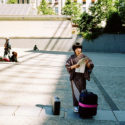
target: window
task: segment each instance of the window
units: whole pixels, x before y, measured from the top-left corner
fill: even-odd
[[[18,4],[22,4],[27,3],[25,4],[29,3],[29,0],[17,0]]]
[[[85,3],[86,5],[86,0],[82,0],[84,5]]]
[[[51,4],[52,4],[52,0],[48,0],[48,3]]]
[[[27,0],[24,0],[24,3],[28,3]]]
[[[91,3],[94,4],[95,2],[95,0],[91,0]]]
[[[86,7],[83,7],[83,12],[86,12]]]
[[[55,4],[58,4],[58,0],[55,0]]]
[[[58,14],[58,7],[55,7],[55,13]]]

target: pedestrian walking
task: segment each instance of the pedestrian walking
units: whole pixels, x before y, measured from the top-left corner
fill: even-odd
[[[8,59],[10,56],[10,54],[11,46],[9,42],[9,38],[6,38],[6,41],[4,45],[4,59],[8,54]]]
[[[74,112],[78,112],[78,106],[79,96],[82,90],[86,89],[86,80],[90,81],[88,80],[90,80],[90,75],[94,66],[94,65],[91,59],[82,53],[82,45],[79,44],[81,43],[76,42],[78,43],[75,43],[72,47],[72,48],[74,52],[74,54],[70,56],[68,60],[66,61],[66,65],[65,65],[70,75],[70,79],[72,91],[73,103],[74,108]],[[80,60],[84,65],[85,63],[84,67],[82,67],[81,66],[80,62],[79,64]],[[81,71],[77,71],[78,68],[82,68],[82,73]],[[83,69],[84,68],[84,71]]]

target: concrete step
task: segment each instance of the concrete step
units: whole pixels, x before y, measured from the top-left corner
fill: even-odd
[[[70,120],[74,120],[73,119],[77,120],[82,119],[80,118],[78,113],[74,113],[72,109],[69,109],[61,108],[60,113],[60,115],[53,115],[52,111],[52,107],[51,105],[47,106],[49,105],[42,105],[38,104],[34,106],[0,106],[0,116],[4,116],[17,117],[35,117],[39,118],[43,119],[41,118],[54,117],[58,117]],[[97,115],[90,119],[88,120],[99,121],[114,121],[125,122],[124,115],[125,117],[125,111],[116,111],[102,110],[98,110],[97,113]],[[85,120],[87,119],[83,119],[83,121]]]

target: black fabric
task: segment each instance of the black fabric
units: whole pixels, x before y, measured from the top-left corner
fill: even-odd
[[[90,105],[97,105],[98,101],[98,96],[95,94],[91,92],[86,91],[82,91],[80,95],[79,102],[83,104]],[[79,106],[79,113],[80,117],[86,118],[87,116],[87,118],[90,117],[91,117],[97,114],[97,107],[93,108],[88,108]]]
[[[72,48],[74,52],[76,48],[81,48],[82,50],[82,45],[81,44],[77,42],[78,43],[75,43],[72,47]]]
[[[13,55],[10,57],[10,61],[13,62],[17,62],[17,58]]]

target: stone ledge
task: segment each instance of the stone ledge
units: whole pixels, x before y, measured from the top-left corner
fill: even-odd
[[[8,38],[11,39],[56,39],[54,40],[58,39],[56,40],[60,39],[64,40],[63,39],[65,40],[66,39],[72,39],[74,37],[70,36],[72,37],[46,37],[42,36],[44,37],[40,36],[12,36]],[[6,39],[6,37],[2,36],[4,37],[0,37],[0,39]]]
[[[54,15],[39,16],[24,16],[26,15],[22,16],[15,16],[11,15],[13,16],[0,16],[0,21],[7,20],[8,21],[12,20],[10,21],[19,20],[25,20],[29,21],[27,20],[34,21],[58,21],[71,20],[71,17],[69,16],[54,16],[56,15],[52,16]]]

